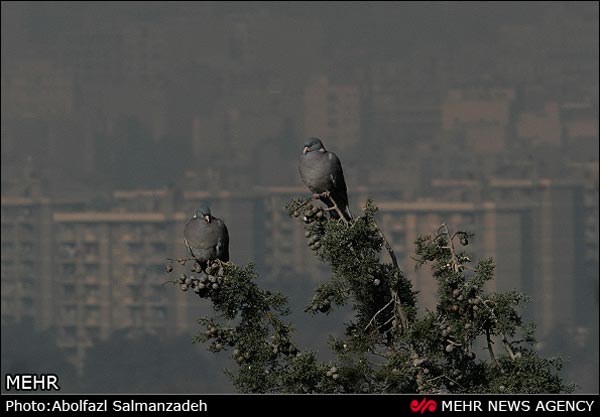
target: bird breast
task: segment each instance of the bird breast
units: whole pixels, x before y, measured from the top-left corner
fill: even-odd
[[[300,174],[304,182],[311,191],[315,193],[320,193],[331,190],[333,186],[333,182],[331,177],[332,171],[332,167],[331,154],[328,152],[324,153],[314,152],[309,152],[301,157],[300,166]]]
[[[211,249],[215,247],[218,241],[219,235],[218,227],[215,221],[208,223],[203,219],[197,218],[189,221],[184,232],[191,246],[197,249]]]

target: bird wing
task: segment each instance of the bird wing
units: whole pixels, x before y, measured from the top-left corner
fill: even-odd
[[[224,262],[229,262],[229,237],[228,230],[224,222],[220,219],[218,220],[219,234],[216,247],[217,258]]]
[[[347,187],[346,185],[342,167],[341,162],[335,153],[330,153],[330,161],[331,171],[330,175],[333,182],[335,192],[347,194]]]
[[[333,185],[331,190],[331,196],[348,221],[351,217],[350,213],[349,215],[347,188],[341,163],[336,154],[329,152],[330,168],[330,176]]]
[[[196,257],[195,256],[193,252],[192,248],[189,243],[187,239],[187,238],[184,237],[184,242],[186,246],[192,257]]]

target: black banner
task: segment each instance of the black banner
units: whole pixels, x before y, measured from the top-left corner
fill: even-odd
[[[337,416],[345,412],[353,414],[366,410],[374,412],[393,412],[403,416],[410,415],[446,415],[454,413],[465,415],[480,415],[484,413],[511,413],[529,415],[544,415],[551,413],[591,415],[598,412],[598,395],[587,394],[551,395],[421,395],[415,394],[391,395],[280,395],[262,394],[252,395],[230,394],[176,394],[172,395],[144,394],[3,394],[1,398],[2,402],[2,412],[88,412],[92,413],[147,412],[166,412],[209,413],[215,415],[224,415],[243,410],[249,414],[258,413],[262,416],[277,415],[290,410],[315,413],[334,411]]]

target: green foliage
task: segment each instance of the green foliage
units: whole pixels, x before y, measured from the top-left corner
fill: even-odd
[[[555,393],[572,390],[559,377],[560,359],[541,359],[534,350],[533,326],[523,322],[518,307],[528,299],[519,292],[488,293],[484,285],[494,277],[493,259],[481,259],[473,267],[471,255],[464,250],[475,236],[467,232],[452,232],[443,224],[434,235],[419,237],[416,242],[416,269],[429,264],[438,283],[438,303],[435,310],[418,315],[415,295],[410,282],[399,269],[395,256],[375,218],[377,208],[369,199],[361,216],[349,221],[329,219],[326,209],[311,201],[295,199],[286,206],[288,213],[304,222],[306,242],[319,259],[332,267],[332,278],[318,286],[306,309],[311,314],[328,313],[337,306],[351,304],[355,313],[353,320],[346,324],[345,337],[329,339],[337,360],[327,363],[320,362],[314,352],[300,350],[291,339],[293,328],[284,320],[288,312],[286,299],[282,294],[265,291],[258,287],[253,265],[242,267],[217,261],[202,272],[197,264],[191,269],[196,275],[182,274],[176,283],[184,290],[193,289],[200,297],[211,299],[216,316],[199,319],[206,331],[197,337],[197,341],[208,343],[212,352],[229,350],[239,368],[227,372],[242,392],[331,393],[451,392],[458,393]],[[478,357],[474,350],[486,352]]]

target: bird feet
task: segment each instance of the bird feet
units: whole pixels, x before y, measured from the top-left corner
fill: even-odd
[[[324,191],[326,192],[318,193],[314,193],[313,196],[314,199],[320,199],[318,200],[325,198],[329,198],[331,194],[330,191]]]
[[[223,266],[229,264],[229,262],[225,262],[219,259],[215,259],[213,262],[213,264],[216,263],[217,265],[222,267]]]

